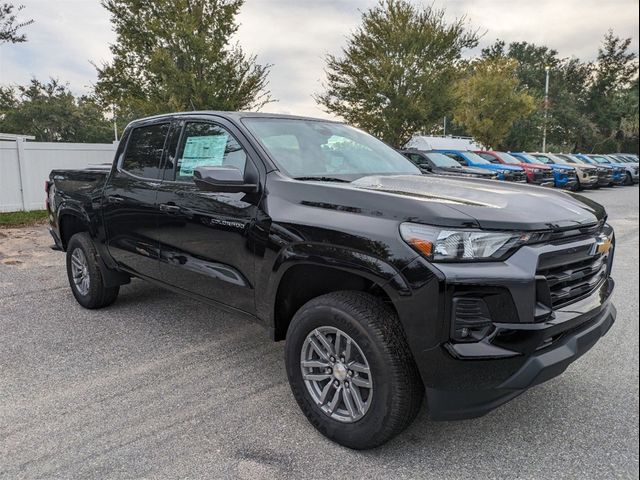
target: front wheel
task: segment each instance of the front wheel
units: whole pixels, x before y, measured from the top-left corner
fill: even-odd
[[[630,174],[632,173],[627,172],[625,180],[625,185],[629,186],[634,184],[632,175]]]
[[[326,294],[310,301],[297,312],[288,330],[285,351],[287,373],[293,394],[304,414],[313,426],[330,439],[349,448],[366,449],[381,445],[405,429],[417,415],[423,396],[423,389],[417,369],[396,314],[390,307],[377,298],[366,293],[345,291]]]
[[[98,254],[90,236],[86,231],[74,235],[69,241],[67,249],[67,272],[70,286],[75,299],[84,307],[90,309],[96,309],[108,306],[116,300],[119,292],[119,287],[105,287],[103,278],[98,262]]]

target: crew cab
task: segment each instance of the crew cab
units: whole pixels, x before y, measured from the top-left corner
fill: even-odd
[[[578,187],[578,183],[576,171],[573,167],[566,165],[557,165],[548,165],[553,169],[554,177],[555,187],[572,190],[576,190]],[[511,155],[525,163],[528,163],[534,165],[546,165],[543,161],[525,152],[509,152]]]
[[[72,294],[81,306],[91,309],[107,307],[117,299],[120,289],[136,277],[261,323],[275,341],[284,340],[285,366],[293,395],[309,422],[327,437],[352,449],[373,448],[397,435],[413,421],[425,396],[430,416],[437,421],[478,417],[562,372],[609,331],[617,314],[611,299],[615,281],[610,277],[616,238],[602,206],[581,196],[509,182],[425,175],[406,158],[376,138],[342,123],[282,115],[218,112],[193,112],[163,115],[134,121],[126,128],[111,167],[52,171],[47,186],[47,205],[55,248],[66,252],[66,268]],[[242,365],[260,360],[249,356],[238,362],[238,378],[242,379]]]
[[[562,157],[549,153],[531,153],[529,154],[538,159],[547,165],[565,165],[574,169],[576,173],[577,183],[577,189],[580,190],[586,188],[597,188],[599,180],[598,175],[598,171],[595,166],[583,165],[569,161]]]
[[[471,151],[453,150],[433,150],[456,160],[459,164],[464,166],[485,169],[495,173],[498,180],[513,182],[524,183],[527,181],[525,172],[521,167],[512,165],[496,165],[481,157],[477,154]]]
[[[491,179],[497,179],[497,173],[480,168],[463,166],[453,159],[439,152],[421,151],[413,149],[399,151],[405,156],[424,173],[431,173],[452,176]]]
[[[475,153],[489,162],[496,164],[514,165],[523,168],[526,174],[527,182],[531,184],[535,184],[540,186],[551,187],[555,186],[554,176],[552,168],[546,165],[529,164],[504,152],[488,151],[476,151]]]

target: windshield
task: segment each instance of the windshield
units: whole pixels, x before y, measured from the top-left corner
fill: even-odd
[[[593,155],[589,157],[597,162],[597,163],[602,164],[610,164],[611,162],[604,157],[602,156]]]
[[[574,156],[569,154],[557,154],[556,157],[565,161],[572,164],[585,163],[581,161],[581,160]]]
[[[528,154],[522,153],[518,155],[525,159],[527,163],[540,165],[541,164],[545,164],[545,162],[544,162],[538,158]]]
[[[550,165],[554,164],[554,162],[551,158],[551,157],[544,155],[532,155],[532,157],[537,159],[538,160],[542,163],[546,165]]]
[[[522,163],[522,161],[507,153],[503,152],[495,152],[496,154],[504,163],[509,164],[518,165]]]
[[[438,167],[447,168],[461,168],[461,166],[458,162],[451,158],[441,153],[433,152],[425,155]]]
[[[247,118],[242,121],[256,137],[268,152],[280,169],[290,176],[296,178],[316,177],[329,180],[333,178],[345,180],[354,180],[361,177],[377,174],[421,174],[420,170],[405,157],[374,137],[347,125],[325,121],[277,118]]]

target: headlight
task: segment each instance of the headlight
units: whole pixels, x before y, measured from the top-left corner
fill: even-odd
[[[494,232],[478,230],[460,230],[436,227],[412,223],[403,223],[400,227],[400,232],[403,239],[416,250],[430,260],[436,262],[462,262],[485,261],[496,261],[504,259],[510,255],[521,246],[532,241],[535,234],[512,232]]]

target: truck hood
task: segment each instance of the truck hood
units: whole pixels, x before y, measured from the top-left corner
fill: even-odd
[[[457,179],[453,177],[438,177],[407,175],[398,176],[371,176],[362,178],[349,184],[350,188],[378,193],[384,195],[415,199],[416,210],[427,210],[432,204],[446,205],[451,209],[474,220],[477,227],[485,229],[514,230],[524,231],[569,229],[594,224],[606,217],[605,209],[599,204],[579,195],[527,185],[478,179]],[[420,215],[411,215],[406,220],[431,222]],[[394,201],[389,197],[388,202]]]
[[[566,171],[571,171],[575,170],[575,167],[573,166],[568,165],[564,164],[554,164],[550,166],[555,170]]]
[[[490,178],[495,176],[495,174],[485,169],[473,167],[461,166],[459,167],[437,167],[434,172],[435,173],[444,172],[456,174],[473,175]]]
[[[523,171],[522,167],[514,165],[502,164],[479,164],[474,167],[490,170],[499,171]]]

